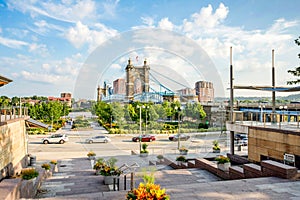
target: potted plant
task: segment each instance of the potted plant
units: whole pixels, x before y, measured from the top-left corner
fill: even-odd
[[[216,140],[214,140],[213,143],[213,153],[220,153],[220,149],[219,142]]]
[[[188,151],[188,149],[183,146],[179,148],[180,155],[187,155]]]
[[[95,160],[96,153],[92,151],[90,151],[90,153],[89,151],[87,155],[90,160]]]
[[[143,143],[142,146],[142,150],[140,152],[140,156],[143,157],[147,157],[149,152],[148,153],[147,147],[149,146],[145,143]]]
[[[57,160],[52,160],[51,159],[50,164],[57,165]]]
[[[104,176],[104,184],[108,185],[113,184],[113,179],[116,177],[120,176],[122,173],[122,171],[118,169],[115,165],[117,161],[117,159],[112,157],[113,158],[107,159],[109,160],[105,160],[102,158],[98,159],[94,165],[94,167],[92,167],[96,170],[96,174],[100,174],[100,175]]]
[[[38,177],[39,174],[37,170],[36,172],[36,169],[32,168],[26,168],[21,170],[21,175],[22,179],[26,180],[30,180],[35,178]]]
[[[47,171],[48,171],[52,168],[51,167],[49,163],[44,163],[40,166],[43,168]]]
[[[53,165],[53,170],[54,172],[58,172],[57,162],[58,164],[57,160],[52,160],[51,159],[50,164]]]
[[[176,158],[177,164],[178,165],[180,165],[184,162],[186,162],[186,160],[185,156],[181,155],[183,156],[179,156]]]
[[[229,168],[231,164],[230,163],[230,159],[227,157],[223,156],[219,156],[214,159],[217,161],[218,170],[219,169],[223,171],[229,171]]]
[[[144,181],[139,184],[138,188],[136,188],[132,190],[127,193],[126,198],[127,200],[140,199],[149,199],[164,200],[168,200],[170,199],[169,195],[166,194],[166,190],[160,188],[160,185],[156,184],[155,185],[155,180],[153,175],[144,175],[143,179]]]
[[[163,155],[157,155],[157,158],[159,162],[162,162],[164,158]]]

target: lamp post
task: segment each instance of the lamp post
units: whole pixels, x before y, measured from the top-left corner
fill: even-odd
[[[221,125],[220,123],[221,127],[221,136],[223,133],[223,119],[224,121],[223,117],[223,113],[225,110],[226,112],[225,107],[222,103],[219,107],[219,108],[221,112]]]
[[[150,106],[145,106],[145,113],[146,111],[145,115],[146,113],[145,118],[145,134],[147,134],[147,110],[149,107]]]
[[[142,134],[141,136],[142,130],[142,125],[141,110],[141,109],[146,107],[143,105],[144,106],[137,105],[137,108],[139,108],[140,122],[140,126],[139,124],[140,128],[139,143],[139,148],[141,153],[141,142]]]
[[[178,110],[178,151],[180,148],[180,115],[181,107],[179,107],[175,106],[174,108],[177,112]]]

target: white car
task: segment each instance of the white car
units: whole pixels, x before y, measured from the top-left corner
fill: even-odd
[[[110,142],[111,140],[109,137],[101,135],[102,136],[97,136],[87,139],[86,138],[86,143],[91,143],[89,144],[94,143],[100,142],[105,143]]]
[[[62,144],[68,141],[69,139],[67,138],[69,137],[64,134],[54,134],[50,136],[42,139],[42,143],[46,144],[53,143],[57,143]]]

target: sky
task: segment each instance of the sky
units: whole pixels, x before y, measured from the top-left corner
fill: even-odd
[[[194,86],[195,81],[203,80],[213,82],[216,97],[224,96],[228,97],[230,56],[230,47],[232,47],[232,57],[234,73],[234,85],[271,86],[272,52],[274,48],[276,86],[286,86],[287,81],[296,79],[286,71],[299,66],[298,54],[300,49],[293,41],[300,36],[300,17],[297,0],[257,0],[221,1],[191,0],[187,1],[177,0],[155,0],[151,1],[141,0],[132,1],[118,0],[114,1],[72,0],[49,1],[29,0],[12,0],[0,1],[0,74],[14,81],[0,89],[1,96],[60,96],[60,92],[71,92],[75,98],[96,99],[96,91],[97,85],[103,85],[104,81],[111,85],[114,79],[125,77],[125,70],[129,57],[135,65],[142,65],[145,58],[155,74],[162,74],[170,78],[162,84],[173,90]],[[246,90],[235,90],[235,96],[272,96],[266,92]],[[176,84],[170,83],[171,79],[175,80]],[[199,59],[193,57],[197,53]],[[285,93],[277,95],[289,95]]]

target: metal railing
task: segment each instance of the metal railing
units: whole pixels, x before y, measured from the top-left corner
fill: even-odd
[[[299,131],[300,123],[300,115],[298,114],[292,114],[281,112],[272,113],[256,112],[252,112],[234,111],[233,114],[233,122],[235,123],[253,126],[261,126],[265,127],[282,129]]]
[[[27,117],[28,115],[28,108],[26,107],[7,107],[3,108],[0,108],[0,123],[3,122],[5,122],[14,119]]]

